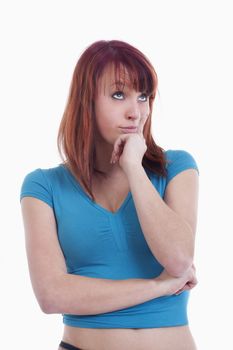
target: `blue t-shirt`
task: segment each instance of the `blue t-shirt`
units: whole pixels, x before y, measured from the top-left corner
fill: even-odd
[[[27,196],[37,198],[45,202],[53,209],[56,221],[59,242],[64,255],[68,273],[90,277],[117,280],[121,280],[133,278],[143,278],[147,279],[154,278],[162,272],[163,267],[155,258],[149,248],[143,234],[139,221],[131,192],[127,196],[118,211],[113,213],[91,200],[73,175],[62,163],[55,167],[46,169],[38,168],[26,175],[21,187],[20,200]],[[111,312],[94,315],[81,315],[63,314],[63,321],[65,325],[87,328],[150,328],[188,325],[187,308],[189,291],[184,291],[178,295],[159,297],[137,305]],[[153,173],[145,168],[148,177],[163,199],[167,184],[175,175],[189,168],[194,168],[199,172],[196,162],[189,152],[182,150],[168,150],[164,152],[169,162],[167,166],[168,174],[166,178]]]

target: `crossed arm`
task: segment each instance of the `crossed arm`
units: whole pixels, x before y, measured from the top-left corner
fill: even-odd
[[[181,276],[193,263],[196,225],[197,221],[198,189],[198,172],[194,169],[188,169],[175,176],[168,184],[165,193],[163,200],[149,179],[142,165],[135,165],[128,168],[127,173],[130,187],[137,213],[143,233],[149,247],[153,254],[170,275],[177,277]]]
[[[182,277],[175,277],[182,275],[188,268],[192,264],[196,223],[198,180],[196,171],[192,169],[184,171],[173,178],[168,185],[163,201],[141,168],[136,168],[129,176],[131,190],[142,229],[149,246],[154,255],[172,277],[168,277],[168,282],[157,279],[146,279],[110,280],[67,274],[64,258],[58,241],[54,214],[52,208],[37,198],[22,198],[22,210],[25,232],[25,240],[32,287],[42,310],[47,313],[67,313],[84,315],[102,313],[117,310],[144,302],[163,295],[173,294],[170,287],[174,285],[181,288],[186,282],[182,281]]]

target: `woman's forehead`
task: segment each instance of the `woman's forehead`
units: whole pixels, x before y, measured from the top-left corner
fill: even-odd
[[[125,86],[132,87],[132,83],[130,79],[130,76],[126,68],[122,66],[116,70],[115,70],[113,66],[111,66],[105,68],[102,75],[100,79],[100,84],[102,88],[102,89],[108,87],[119,87],[123,88]]]

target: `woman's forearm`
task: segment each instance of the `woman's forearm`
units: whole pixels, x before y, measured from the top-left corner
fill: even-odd
[[[156,189],[148,178],[144,168],[140,165],[133,165],[128,168],[127,174],[135,206],[142,230],[145,238],[151,251],[160,264],[165,267],[170,274],[177,277],[183,273],[192,264],[194,247],[194,235],[192,234],[190,226],[174,211],[168,206],[160,196]]]
[[[136,305],[167,294],[168,292],[166,285],[162,282],[155,279],[137,279],[117,280],[93,278],[83,276],[68,274],[64,274],[59,280],[51,292],[43,311],[47,313],[62,313],[84,315],[99,314],[118,310]]]

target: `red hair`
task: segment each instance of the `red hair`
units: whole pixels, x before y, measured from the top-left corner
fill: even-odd
[[[156,94],[158,82],[156,73],[152,65],[146,56],[136,48],[125,42],[117,40],[106,41],[102,40],[93,43],[83,52],[78,61],[74,70],[67,102],[65,110],[60,125],[57,138],[57,144],[59,153],[63,161],[78,181],[86,190],[94,201],[94,196],[92,192],[92,176],[94,172],[103,173],[95,169],[94,133],[95,99],[98,90],[99,82],[105,68],[110,64],[114,65],[116,81],[122,67],[126,69],[135,90],[146,92],[149,97],[150,114],[145,124],[143,132],[146,141],[147,149],[142,160],[143,167],[160,176],[167,176],[166,161],[164,153],[164,149],[156,145],[151,133],[151,121],[153,104]],[[63,158],[62,151],[65,155],[66,159]]]

